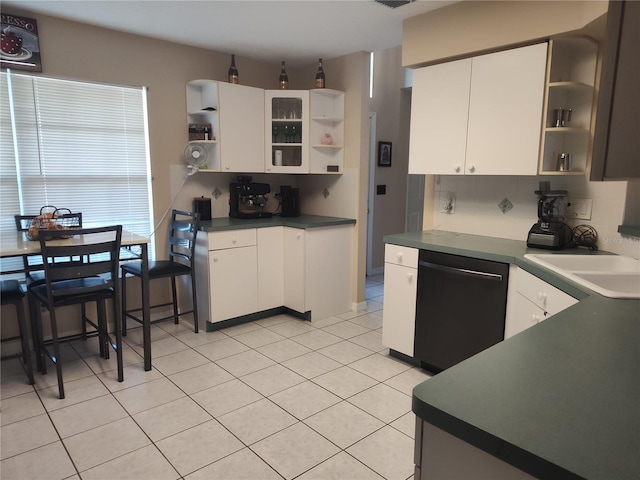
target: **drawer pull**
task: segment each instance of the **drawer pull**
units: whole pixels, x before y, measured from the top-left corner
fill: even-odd
[[[407,278],[410,283],[413,279],[413,273],[407,273]]]

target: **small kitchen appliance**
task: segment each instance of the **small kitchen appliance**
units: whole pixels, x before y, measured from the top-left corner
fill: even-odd
[[[203,197],[198,198],[194,198],[193,203],[193,211],[196,213],[200,213],[200,221],[206,221],[211,220],[212,216],[211,209],[211,198]]]
[[[549,182],[540,182],[540,190],[534,191],[538,196],[538,222],[533,225],[528,233],[527,242],[527,246],[531,247],[549,249],[562,249],[569,243],[571,235],[571,229],[568,225],[564,223],[564,217],[567,201],[568,192],[565,190],[550,190]]]
[[[293,188],[290,186],[280,186],[281,207],[282,205],[281,214],[282,217],[296,217],[300,215],[299,190],[298,188]]]
[[[266,194],[270,193],[270,185],[266,183],[259,183],[251,182],[252,177],[248,176],[238,176],[238,182],[230,184],[230,209],[229,216],[237,218],[267,218],[272,216],[272,213],[266,210],[266,205],[267,201]]]

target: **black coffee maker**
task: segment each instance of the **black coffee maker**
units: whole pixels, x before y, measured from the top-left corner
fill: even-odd
[[[281,214],[282,217],[296,217],[300,215],[300,211],[299,188],[293,188],[290,186],[280,186],[281,207],[282,205]]]
[[[237,218],[268,218],[272,216],[272,213],[266,210],[267,199],[266,194],[270,193],[270,184],[251,182],[252,176],[238,176],[238,182],[230,184],[230,200],[229,198],[230,209],[229,216]]]
[[[531,247],[549,249],[562,249],[569,243],[571,236],[571,228],[564,221],[564,214],[566,209],[568,193],[566,190],[550,190],[549,182],[540,182],[540,190],[535,191],[539,198],[538,203],[538,222],[533,225],[528,233],[527,242],[527,246]]]

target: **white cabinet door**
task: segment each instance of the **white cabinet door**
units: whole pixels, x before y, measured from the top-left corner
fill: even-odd
[[[258,310],[260,311],[282,306],[284,303],[284,227],[278,225],[277,227],[261,228],[257,229],[258,296]]]
[[[505,339],[510,337],[544,320],[577,303],[576,299],[562,291],[518,267],[512,265],[510,269],[506,319],[505,324]]]
[[[505,339],[509,338],[529,328],[543,320],[547,314],[542,309],[526,298],[520,292],[515,292],[515,294],[509,296],[509,305],[507,310],[507,314],[505,322]]]
[[[351,253],[353,225],[341,225],[337,226],[312,228],[307,230],[284,227],[284,305],[300,313],[311,312],[311,319],[320,319],[351,310],[351,278],[352,258]]]
[[[306,254],[305,243],[305,230],[288,227],[283,227],[284,232],[284,305],[300,313],[304,313],[308,310],[305,295],[306,272],[305,265]]]
[[[542,115],[547,57],[547,43],[525,47],[481,56],[473,58],[466,160],[466,174],[501,175],[533,175],[537,174],[542,123]]]
[[[258,295],[257,288],[257,246],[252,246],[209,251],[209,276],[211,317],[210,322],[216,322],[256,312]]]
[[[311,310],[312,319],[321,319],[334,315],[344,313],[351,310],[351,270],[352,266],[351,255],[352,237],[354,228],[352,224],[326,227],[312,228],[305,231],[306,239],[305,249],[306,277],[306,294],[307,310]]]
[[[221,172],[264,172],[264,148],[264,90],[252,87],[218,82],[219,94],[220,138]]]
[[[385,262],[384,281],[384,296],[382,341],[383,345],[406,355],[413,357],[414,351],[415,317],[417,286],[417,269]]]
[[[464,174],[471,73],[471,58],[417,69],[413,74],[409,161],[409,174]]]

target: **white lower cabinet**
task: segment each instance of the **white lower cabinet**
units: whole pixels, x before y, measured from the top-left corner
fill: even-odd
[[[255,312],[258,305],[257,274],[258,270],[256,229],[214,232],[198,235],[195,255],[196,259],[196,275],[199,321],[203,323],[207,321],[213,323]]]
[[[510,275],[505,326],[505,340],[510,337],[538,323],[575,304],[578,300],[522,269],[512,265],[510,269]]]
[[[198,236],[196,250],[196,266],[199,320],[204,326],[207,322],[214,323],[284,306],[303,314],[309,313],[312,319],[322,318],[351,310],[351,255],[353,224],[305,229],[278,226],[204,233]]]
[[[284,305],[300,313],[310,312],[312,319],[319,319],[351,310],[351,252],[353,224],[314,228],[305,230],[284,226]]]
[[[383,345],[401,353],[412,357],[414,353],[415,320],[417,283],[418,249],[387,244],[385,248],[383,323],[382,341]]]
[[[283,246],[284,240],[284,227],[279,226],[257,229],[257,277],[258,299],[258,311],[279,307],[284,304],[284,250]]]

